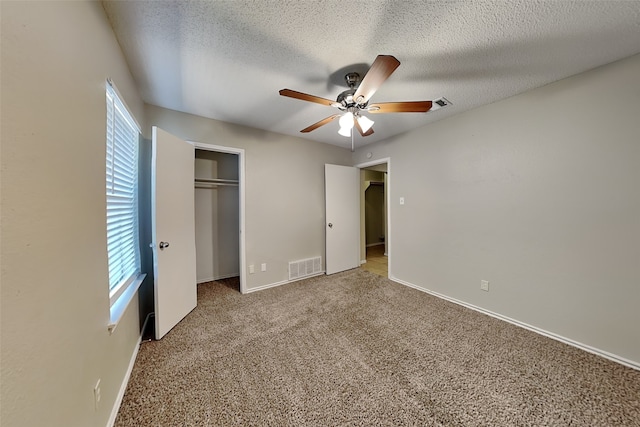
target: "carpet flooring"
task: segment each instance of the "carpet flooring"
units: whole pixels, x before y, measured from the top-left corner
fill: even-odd
[[[115,425],[120,426],[424,426],[640,426],[640,372],[507,323],[398,284],[359,268],[330,276],[321,276],[242,296],[232,280],[198,285],[198,307],[161,340],[142,343]]]

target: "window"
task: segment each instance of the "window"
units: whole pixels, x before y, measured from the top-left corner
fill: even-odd
[[[140,131],[139,127],[118,95],[113,86],[109,81],[106,92],[107,114],[106,157],[106,221],[109,279],[109,293],[111,308],[111,327],[117,323],[117,319],[124,311],[129,300],[125,302],[119,301],[125,293],[131,298],[137,289],[133,282],[140,282],[140,254],[138,230],[138,150]]]

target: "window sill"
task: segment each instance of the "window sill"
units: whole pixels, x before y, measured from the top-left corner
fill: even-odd
[[[111,335],[118,325],[126,310],[136,294],[136,293],[147,274],[141,274],[128,285],[126,290],[122,293],[110,308],[110,321],[108,325],[108,330]]]

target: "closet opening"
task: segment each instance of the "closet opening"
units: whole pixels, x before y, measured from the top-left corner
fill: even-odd
[[[224,149],[228,151],[219,151],[215,148],[196,143],[194,176],[195,198],[196,279],[198,284],[214,281],[221,282],[239,292],[244,292],[242,221],[242,202],[243,150]]]

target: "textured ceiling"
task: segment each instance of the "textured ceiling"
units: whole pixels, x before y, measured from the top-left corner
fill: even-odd
[[[402,64],[372,97],[371,102],[431,100],[444,96],[453,104],[443,109],[426,113],[404,113],[369,115],[375,122],[373,135],[365,138],[355,135],[356,146],[377,141],[461,112],[502,99],[640,52],[640,1],[527,0],[439,1],[244,0],[222,1],[104,1],[104,6],[145,102],[166,108],[350,148],[351,140],[337,134],[338,122],[333,122],[307,134],[300,134],[300,130],[338,111],[333,108],[279,96],[278,90],[287,88],[331,99],[344,90],[344,74],[350,70],[366,70],[378,54],[394,55]]]

